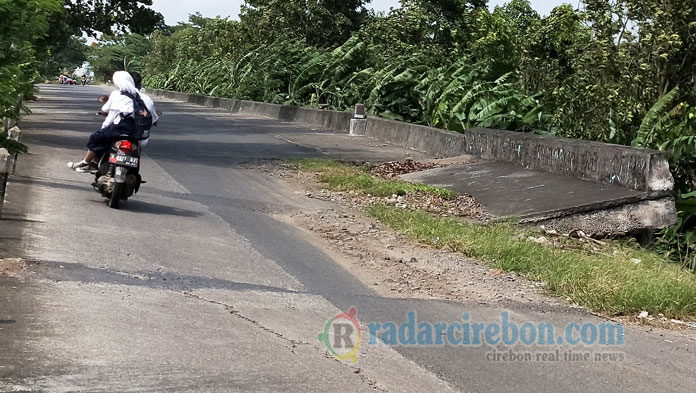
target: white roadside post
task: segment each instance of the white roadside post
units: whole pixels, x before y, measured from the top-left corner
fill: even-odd
[[[351,119],[350,128],[350,136],[364,136],[366,133],[367,121],[365,113],[365,109],[363,104],[357,104],[355,107],[355,111],[353,119]]]
[[[16,126],[8,130],[8,139],[12,140],[19,143],[21,132],[19,127]],[[10,157],[10,161],[8,165],[10,175],[15,175],[16,165],[17,160],[18,156],[18,153],[16,153]]]
[[[6,188],[9,175],[9,162],[11,156],[7,150],[3,148],[0,148],[0,220],[2,217],[2,213],[5,196]]]

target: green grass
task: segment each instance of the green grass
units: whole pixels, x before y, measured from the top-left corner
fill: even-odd
[[[424,213],[380,205],[374,205],[367,210],[369,214],[394,229],[420,242],[458,251],[469,257],[488,262],[492,267],[522,274],[530,279],[545,282],[545,287],[552,295],[565,297],[591,310],[612,315],[629,315],[643,311],[653,314],[662,313],[671,318],[693,317],[696,310],[696,276],[681,267],[667,261],[654,253],[629,247],[618,246],[614,255],[592,255],[582,251],[568,251],[540,245],[521,239],[521,229],[510,223],[483,225],[466,223],[448,218],[440,218]],[[641,263],[635,264],[637,258]]]
[[[289,161],[292,166],[300,171],[315,172],[319,174],[318,180],[327,184],[329,189],[340,191],[353,191],[380,197],[395,195],[405,195],[409,193],[416,192],[438,196],[448,200],[456,198],[457,194],[451,190],[424,185],[395,180],[384,180],[371,175],[367,166],[361,166],[349,165],[327,159],[294,159]]]
[[[286,160],[293,168],[301,171],[312,172],[323,172],[333,168],[339,168],[346,167],[346,165],[340,162],[334,160],[319,158],[292,158]]]

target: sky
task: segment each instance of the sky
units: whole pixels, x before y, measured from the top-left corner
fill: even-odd
[[[166,24],[171,25],[188,21],[188,15],[197,11],[207,17],[213,17],[217,16],[226,17],[236,17],[239,13],[242,0],[153,0],[153,8],[164,15]],[[557,0],[531,0],[532,5],[541,15],[546,15],[555,7],[569,1]],[[398,0],[373,0],[370,6],[374,9],[380,11],[388,11],[390,7],[398,7]],[[507,0],[488,0],[491,7],[505,3]]]

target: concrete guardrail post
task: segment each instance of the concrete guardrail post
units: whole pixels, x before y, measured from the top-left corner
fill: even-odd
[[[7,117],[2,119],[3,120],[2,127],[2,131],[7,131],[17,125],[17,120],[11,117]],[[18,94],[15,106],[16,110],[16,117],[18,118],[21,112],[22,105],[24,101],[22,94]]]
[[[21,131],[19,127],[15,126],[8,130],[8,139],[19,142],[20,140]],[[17,160],[18,156],[18,153],[16,153],[10,157],[10,162],[8,163],[8,167],[11,175],[15,175],[16,165]]]
[[[367,125],[367,121],[365,113],[365,109],[363,104],[357,104],[355,107],[354,119],[351,119],[350,128],[350,136],[364,136],[366,132]]]
[[[3,148],[0,148],[0,220],[2,217],[2,213],[9,173],[9,160],[11,156],[7,150]]]

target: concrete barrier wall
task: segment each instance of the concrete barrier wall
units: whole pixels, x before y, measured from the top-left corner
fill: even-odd
[[[670,195],[674,182],[666,155],[660,151],[563,138],[487,129],[472,129],[463,134],[429,127],[372,117],[368,119],[364,135],[439,157],[451,157],[467,154],[490,160],[509,162],[525,168],[572,176],[586,180],[619,185],[633,190],[649,192],[658,195]],[[233,112],[291,122],[300,122],[345,133],[349,132],[352,114],[347,112],[326,111],[240,100],[209,97],[169,91],[148,89],[148,93],[155,95],[214,108],[223,108]]]
[[[265,103],[234,99],[212,97],[154,89],[145,89],[148,94],[196,104],[212,108],[222,108],[234,113],[263,117],[289,122],[296,122],[305,123],[313,126],[322,127],[345,133],[349,132],[352,113],[348,112],[328,111],[323,110]]]
[[[465,135],[444,130],[383,119],[370,118],[367,125],[366,135],[429,154],[446,157],[467,154],[490,160],[509,162],[525,168],[572,176],[586,180],[619,185],[630,189],[666,195],[673,190],[674,182],[666,155],[660,151],[572,139],[487,129],[469,129]]]

